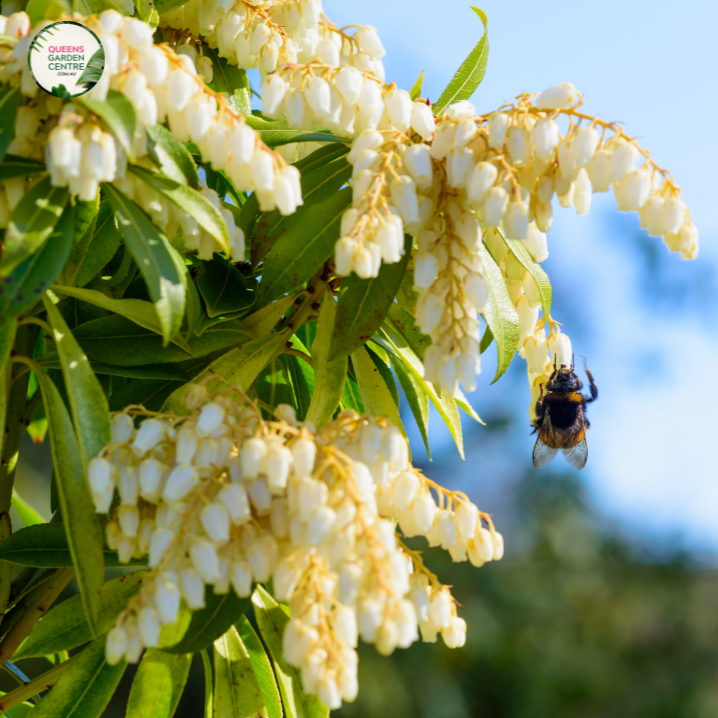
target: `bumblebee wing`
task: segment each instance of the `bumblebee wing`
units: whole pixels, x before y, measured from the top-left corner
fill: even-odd
[[[539,438],[535,445],[533,453],[533,464],[535,468],[542,468],[551,462],[555,457],[558,452],[558,449],[554,449],[550,447]]]
[[[584,468],[587,461],[588,451],[586,439],[584,439],[569,449],[563,450],[564,455],[569,464],[575,469],[579,470]]]

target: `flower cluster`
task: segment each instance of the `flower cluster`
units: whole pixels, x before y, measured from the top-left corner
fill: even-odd
[[[192,0],[160,19],[165,41],[173,44],[184,43],[195,53],[192,43],[200,37],[222,57],[244,69],[258,69],[264,77],[287,64],[300,63],[316,63],[335,68],[349,66],[372,74],[383,82],[385,75],[382,59],[385,52],[375,28],[371,26],[352,26],[340,29],[323,17],[321,0],[272,0],[268,2],[255,2],[251,0]],[[205,57],[201,62],[211,68],[211,61]],[[354,27],[354,33],[346,32]]]
[[[268,149],[240,115],[229,106],[225,98],[208,88],[188,53],[176,53],[166,45],[153,46],[153,27],[135,18],[127,18],[115,11],[109,10],[84,22],[98,34],[105,50],[106,68],[101,79],[86,96],[91,99],[105,101],[109,90],[120,91],[132,104],[137,119],[133,146],[134,154],[141,159],[147,152],[146,128],[166,121],[176,138],[181,142],[192,141],[199,149],[201,156],[217,170],[225,171],[239,192],[255,191],[263,212],[278,208],[283,215],[292,214],[302,202],[298,170],[287,165],[281,156]],[[44,120],[44,129],[50,131],[52,142],[47,142],[46,161],[54,183],[71,187],[73,194],[82,192],[86,199],[97,182],[123,180],[127,160],[122,149],[96,130],[97,121],[78,103],[65,108],[60,117]],[[24,34],[4,62],[0,57],[0,77],[11,83],[20,83],[24,94],[35,98],[38,86],[24,87],[28,46],[43,24],[30,31],[27,16],[17,12],[26,22],[16,23],[14,14],[6,23]],[[78,167],[85,185],[79,188]]]
[[[469,560],[477,566],[503,555],[503,541],[488,518],[462,495],[447,492],[414,469],[408,461],[408,444],[399,430],[384,419],[366,418],[348,410],[321,430],[297,421],[292,407],[279,405],[275,421],[264,421],[255,405],[231,388],[209,396],[204,384],[189,385],[184,398],[190,416],[151,415],[135,427],[134,416],[147,413],[132,406],[112,418],[112,443],[90,462],[88,477],[97,512],[111,514],[106,530],[108,543],[123,562],[147,556],[151,572],[137,595],[132,598],[106,639],[107,661],[137,661],[144,647],[158,646],[160,627],[176,623],[183,603],[190,611],[204,607],[206,586],[221,594],[233,590],[242,598],[251,595],[253,584],[272,580],[276,599],[290,603],[293,616],[282,638],[285,660],[301,670],[303,685],[332,709],[357,696],[357,638],[374,644],[383,655],[418,640],[435,641],[439,632],[450,648],[464,644],[466,628],[450,592],[401,541],[391,519],[396,516],[404,536],[425,535],[431,545],[443,545],[456,561]]]

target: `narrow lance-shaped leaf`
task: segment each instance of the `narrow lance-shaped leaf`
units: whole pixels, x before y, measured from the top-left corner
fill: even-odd
[[[400,261],[392,264],[383,263],[377,277],[368,279],[361,279],[354,274],[343,280],[337,310],[335,326],[329,354],[330,360],[348,355],[367,342],[380,327],[392,304],[403,278],[411,252],[412,238],[407,235],[405,239],[404,254]]]
[[[102,637],[85,648],[64,673],[57,683],[32,711],[32,718],[81,718],[100,718],[113,695],[126,669],[125,661],[111,667],[105,660],[105,642]]]
[[[209,647],[233,625],[246,610],[250,602],[249,598],[239,598],[231,589],[227,594],[217,595],[211,587],[207,587],[205,593],[205,608],[193,612],[190,623],[186,631],[177,642],[167,645],[163,650],[169,653],[178,654],[196,652]]]
[[[370,356],[366,348],[360,347],[351,355],[354,369],[361,392],[366,413],[373,416],[385,416],[404,433],[404,429],[397,406],[387,384],[376,365]]]
[[[18,660],[22,658],[39,657],[72,649],[92,639],[92,635],[86,620],[79,595],[75,595],[50,610],[34,628],[12,660]],[[98,635],[104,635],[113,627],[117,617],[125,608],[129,599],[138,592],[146,575],[144,570],[125,574],[105,583],[100,591],[100,605],[97,624]]]
[[[429,397],[424,388],[421,381],[408,369],[402,360],[390,355],[390,360],[416,422],[425,445],[429,459],[431,459],[431,455],[428,438],[429,416]]]
[[[232,263],[216,255],[213,259],[201,263],[197,277],[196,284],[205,302],[208,317],[216,317],[223,314],[239,312],[248,309],[256,300],[256,281],[246,279]]]
[[[0,323],[0,427],[5,427],[8,404],[8,396],[10,387],[9,374],[10,373],[8,363],[14,346],[16,331],[16,326],[15,322],[6,321]],[[5,430],[0,431],[0,456],[3,456],[3,446],[5,438]]]
[[[14,134],[16,117],[20,101],[20,92],[18,88],[7,86],[0,91],[0,162],[5,157],[6,152]]]
[[[0,322],[8,321],[18,316],[42,298],[44,292],[53,282],[62,268],[68,256],[73,239],[74,207],[67,205],[55,229],[43,247],[30,256],[10,273],[0,285]]]
[[[249,655],[253,670],[263,696],[268,718],[282,718],[283,715],[280,696],[273,670],[271,664],[260,639],[246,616],[242,616],[236,624],[241,639]]]
[[[46,294],[43,300],[50,324],[54,332],[53,336],[58,353],[73,416],[83,467],[85,471],[90,460],[99,454],[102,448],[110,442],[111,438],[109,408],[105,394],[86,357],[51,298]]]
[[[53,232],[59,221],[69,197],[69,193],[67,187],[52,187],[50,178],[48,175],[31,187],[13,210],[6,236],[3,254],[0,263],[0,276],[6,276],[27,259],[40,250]]]
[[[484,316],[486,322],[492,333],[497,345],[498,355],[498,363],[496,375],[492,383],[496,382],[507,369],[513,359],[518,343],[520,331],[520,324],[517,312],[509,295],[502,271],[488,251],[482,246],[479,250],[489,290],[489,294]]]
[[[99,592],[102,586],[104,569],[102,532],[84,473],[77,441],[68,412],[57,388],[47,375],[40,371],[36,375],[42,391],[45,409],[48,419],[54,470],[62,515],[65,521],[68,541],[87,619],[93,634],[97,635],[97,617],[99,610]]]
[[[271,148],[287,144],[301,142],[348,142],[345,138],[338,137],[327,131],[310,131],[290,129],[285,119],[270,122],[255,116],[247,116],[247,124],[257,131],[262,142]]]
[[[148,153],[150,157],[166,176],[180,183],[186,182],[196,190],[199,186],[199,181],[197,168],[191,155],[184,144],[180,143],[168,129],[160,124],[147,128],[148,142]]]
[[[413,375],[414,381],[427,395],[450,431],[456,443],[460,456],[464,456],[462,427],[455,401],[443,395],[439,395],[432,384],[425,381],[423,377],[424,373],[422,359],[424,351],[424,342],[429,342],[429,338],[421,334],[410,316],[394,304],[391,312],[392,316],[384,323],[384,338],[395,354]],[[398,316],[401,323],[397,322],[393,316]]]
[[[272,597],[262,586],[258,586],[252,595],[252,603],[259,630],[272,658],[285,712],[286,718],[328,718],[329,712],[316,696],[305,694],[303,689],[298,671],[284,660],[282,648],[282,638],[284,629],[290,618],[287,611],[275,601]]]
[[[262,277],[261,291],[267,302],[296,289],[316,273],[319,268],[332,256],[336,242],[339,238],[341,218],[351,201],[352,188],[345,188],[323,201],[308,208],[303,215],[303,222],[288,229],[274,244],[265,261],[265,269]]]
[[[54,568],[69,567],[73,565],[73,561],[65,525],[60,523],[42,523],[17,530],[5,541],[0,544],[0,559],[19,565],[43,568]],[[104,563],[105,567],[127,566],[127,563],[121,564],[116,553],[105,546],[102,550],[104,557]],[[142,565],[133,559],[129,565]]]
[[[185,298],[186,271],[183,261],[161,232],[137,205],[110,184],[105,184],[104,189],[118,217],[120,228],[127,244],[144,278],[155,306],[162,329],[162,333],[166,345],[175,336],[180,328],[184,312]]]
[[[18,156],[6,154],[4,159],[0,164],[0,180],[37,173],[45,170],[44,163]]]
[[[95,100],[85,97],[79,97],[73,98],[75,102],[83,105],[94,114],[98,116],[102,122],[118,141],[130,160],[134,159],[133,139],[136,125],[136,118],[134,109],[131,103],[123,93],[110,89],[104,101]]]
[[[57,281],[61,284],[73,285],[92,241],[100,205],[99,192],[93,201],[75,201],[75,207],[73,241],[69,256]]]
[[[488,31],[488,18],[482,9],[471,6],[479,17],[484,27],[484,32],[480,40],[459,68],[454,76],[433,107],[434,114],[438,115],[450,104],[470,98],[481,83],[485,75],[489,52]]]
[[[552,299],[552,291],[549,278],[540,265],[533,257],[526,247],[523,241],[514,239],[509,239],[504,236],[504,240],[514,256],[524,267],[535,281],[541,298],[544,316],[548,317],[550,314]]]
[[[268,714],[256,675],[255,675],[249,654],[236,629],[233,626],[214,642],[215,683],[214,688],[214,718],[268,718]]]
[[[263,260],[279,237],[292,228],[303,224],[305,215],[312,206],[334,195],[351,178],[352,168],[346,159],[349,149],[347,145],[334,143],[320,148],[310,155],[294,165],[301,173],[301,186],[303,203],[293,215],[283,216],[278,210],[261,214],[251,234],[251,255],[253,265]]]
[[[217,91],[221,93],[226,93],[228,104],[239,113],[246,116],[252,116],[251,103],[251,91],[246,71],[228,62],[225,58],[220,56],[217,50],[205,45],[203,49],[204,54],[212,60],[213,83]]]
[[[213,708],[213,702],[214,698],[212,666],[206,649],[200,652],[203,665],[203,670],[205,682],[205,699],[204,718],[213,718],[214,709]]]
[[[332,361],[329,354],[332,338],[334,334],[337,311],[337,303],[332,294],[327,293],[324,298],[320,312],[316,337],[312,346],[312,355],[315,371],[315,381],[311,401],[307,415],[307,420],[312,422],[319,427],[323,426],[333,415],[341,398],[347,372],[347,356],[342,356]]]
[[[151,171],[139,166],[129,165],[128,170],[191,217],[218,242],[223,251],[229,253],[229,236],[226,224],[218,209],[203,195],[193,188],[157,173]]]
[[[412,100],[415,100],[421,96],[422,89],[423,85],[424,73],[423,69],[420,74],[415,83],[410,91],[410,96]]]
[[[170,718],[175,712],[188,678],[193,654],[169,654],[158,648],[153,648],[146,651],[133,681],[127,707],[127,716],[134,718]],[[185,628],[181,620],[177,624],[163,627],[160,638],[160,646],[175,642]]]
[[[57,293],[72,297],[117,314],[154,333],[163,336],[163,328],[159,321],[154,305],[147,301],[135,299],[112,299],[100,291],[82,288],[59,286],[52,286],[53,291]],[[173,338],[173,343],[189,353],[191,351],[187,343],[179,335]]]

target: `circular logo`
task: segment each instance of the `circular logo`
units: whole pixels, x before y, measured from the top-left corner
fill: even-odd
[[[48,93],[57,97],[68,98],[79,96],[89,91],[101,79],[105,64],[104,48],[96,34],[80,23],[69,21],[60,21],[47,26],[35,37],[29,49],[28,62],[31,73],[39,87]]]

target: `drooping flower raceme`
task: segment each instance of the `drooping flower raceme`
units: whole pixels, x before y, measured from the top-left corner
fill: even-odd
[[[132,151],[141,160],[147,153],[147,128],[166,121],[179,142],[192,141],[198,148],[201,156],[217,170],[225,171],[239,192],[254,191],[264,212],[277,208],[284,214],[292,214],[302,202],[298,171],[265,146],[242,116],[227,104],[226,98],[207,87],[192,58],[186,53],[177,53],[167,45],[153,46],[153,28],[146,23],[109,10],[83,21],[97,33],[105,48],[106,67],[101,79],[87,94],[88,99],[104,102],[110,90],[120,91],[131,103],[137,119]],[[143,182],[126,174],[127,157],[124,149],[106,133],[99,130],[97,119],[80,103],[57,107],[48,100],[36,103],[42,108],[43,134],[47,133],[45,160],[55,186],[69,186],[72,193],[86,199],[94,196],[98,183],[117,181],[123,191],[162,208],[154,213],[161,227],[170,212],[165,200],[146,188]],[[27,50],[34,37],[47,23],[42,23],[31,31],[29,21],[21,22],[12,16],[2,21],[17,33],[25,33],[5,61],[0,57],[0,79],[19,86],[25,95],[34,98],[39,90],[36,84],[27,85],[24,80],[27,69]],[[35,145],[28,141],[13,148],[22,156],[36,156]],[[56,120],[49,114],[50,104],[59,115]],[[28,17],[18,12],[20,19]]]
[[[176,623],[183,606],[193,611],[205,605],[205,586],[212,586],[216,595],[233,591],[242,598],[251,595],[253,584],[273,579],[275,598],[289,603],[293,615],[283,636],[284,659],[301,670],[303,686],[333,709],[357,696],[357,638],[375,645],[385,655],[420,638],[434,642],[439,632],[449,648],[464,645],[466,626],[449,591],[403,543],[390,519],[397,517],[403,536],[421,535],[448,550],[455,561],[469,560],[476,566],[503,556],[503,540],[487,516],[461,494],[451,493],[424,477],[408,462],[408,446],[401,432],[388,422],[346,411],[319,431],[296,420],[293,408],[280,404],[274,421],[263,421],[257,408],[231,388],[211,396],[202,384],[189,385],[184,396],[190,416],[151,415],[136,426],[132,408],[113,416],[112,443],[90,462],[88,476],[97,512],[112,512],[106,530],[108,544],[125,563],[134,557],[147,557],[151,571],[106,638],[107,661],[138,661],[143,648],[158,646],[160,627]]]

